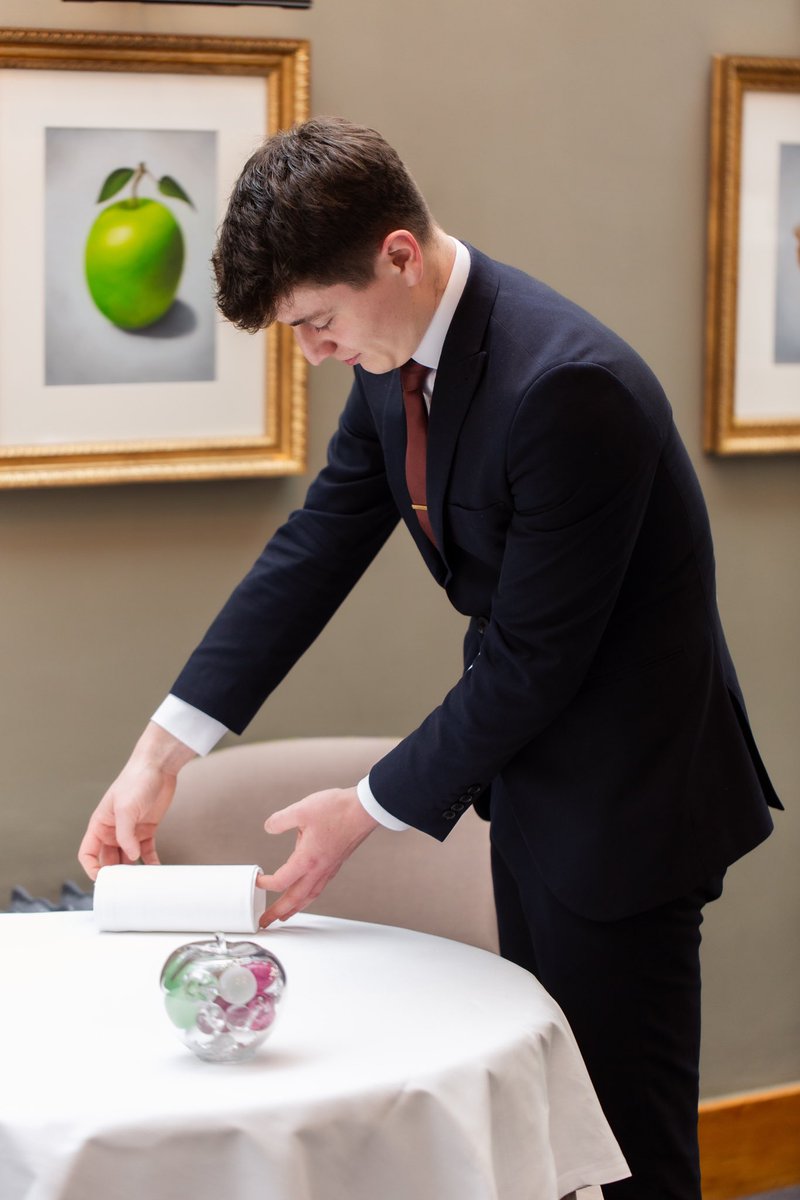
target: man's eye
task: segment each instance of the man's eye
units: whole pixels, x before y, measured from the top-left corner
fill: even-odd
[[[318,333],[326,331],[331,325],[331,320],[328,320],[326,323],[320,326],[312,325],[313,330]]]

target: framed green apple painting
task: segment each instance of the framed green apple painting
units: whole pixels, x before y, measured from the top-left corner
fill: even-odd
[[[266,134],[306,117],[308,109],[308,45],[304,41],[136,35],[12,29],[0,31],[0,488],[279,475],[303,471],[306,457],[306,369],[290,331],[275,327],[255,336],[240,333],[216,313],[210,255],[228,195],[242,165]]]

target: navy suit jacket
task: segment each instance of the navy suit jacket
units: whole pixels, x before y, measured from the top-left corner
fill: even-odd
[[[704,500],[662,388],[638,354],[594,318],[544,285],[471,249],[470,275],[447,336],[437,374],[429,427],[428,506],[438,548],[431,546],[411,508],[404,477],[405,427],[398,371],[373,376],[357,367],[352,390],[329,448],[328,463],[311,486],[304,506],[279,529],[213,624],[172,690],[239,733],[319,632],[402,518],[451,605],[470,619],[465,644],[465,672],[436,709],[370,772],[377,801],[401,819],[441,840],[469,806],[511,805],[531,856],[554,893],[575,912],[609,920],[664,902],[693,888],[759,843],[773,828],[767,805],[780,807],[755,746],[717,611],[712,543]],[[385,616],[405,637],[401,607]]]

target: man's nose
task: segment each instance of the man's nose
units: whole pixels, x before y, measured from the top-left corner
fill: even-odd
[[[294,334],[297,342],[303,354],[309,363],[314,366],[318,365],[333,354],[336,347],[334,341],[328,337],[323,337],[316,331],[301,325],[294,327]]]

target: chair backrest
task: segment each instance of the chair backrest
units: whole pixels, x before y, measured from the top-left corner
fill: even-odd
[[[272,812],[325,787],[353,786],[398,740],[373,736],[288,739],[229,747],[193,761],[180,773],[175,798],[159,829],[158,846],[162,861],[174,863],[256,863],[269,873],[285,861],[294,843],[294,833],[271,837],[263,831],[264,820]],[[497,933],[491,884],[488,825],[468,811],[443,843],[415,830],[399,833],[377,828],[356,851],[308,911],[411,928],[497,951]]]

